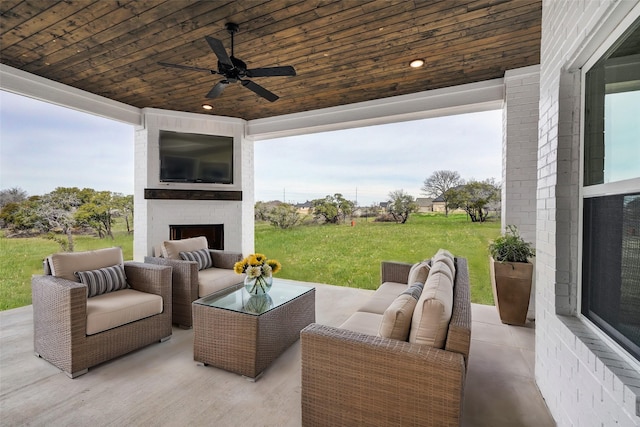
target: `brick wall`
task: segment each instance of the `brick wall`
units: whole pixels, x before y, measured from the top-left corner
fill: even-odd
[[[580,93],[581,67],[611,32],[640,3],[634,0],[612,1],[543,1],[543,8],[539,114],[536,244],[536,381],[558,425],[603,426],[619,425],[640,426],[640,365],[628,358],[596,330],[579,318],[578,287],[579,245],[580,135],[581,97]]]

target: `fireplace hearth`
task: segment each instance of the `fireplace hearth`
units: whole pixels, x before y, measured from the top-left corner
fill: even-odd
[[[169,225],[170,233],[170,240],[178,240],[193,237],[205,236],[207,239],[209,249],[224,250],[224,224],[198,224],[196,225],[190,224],[188,225]]]

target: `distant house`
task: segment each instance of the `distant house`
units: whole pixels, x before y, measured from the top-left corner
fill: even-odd
[[[432,200],[432,211],[435,212],[440,212],[444,213],[445,211],[445,202],[442,196],[443,195],[441,195]],[[449,212],[452,213],[463,213],[466,212],[462,209],[456,209],[454,210],[450,209]],[[460,189],[464,186],[462,185],[455,187],[456,190]]]
[[[387,212],[388,208],[389,202],[381,202],[379,205],[381,210],[384,212]]]
[[[433,210],[433,199],[431,198],[418,198],[416,199],[416,203],[418,206],[418,212],[421,213],[428,212],[432,212]]]
[[[306,202],[302,203],[297,203],[295,206],[298,211],[299,214],[303,215],[307,215],[311,213],[312,204],[311,202],[307,200]]]

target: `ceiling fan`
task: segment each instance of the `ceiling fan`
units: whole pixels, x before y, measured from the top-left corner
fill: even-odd
[[[216,98],[221,95],[226,86],[232,83],[240,82],[243,86],[271,102],[276,101],[279,97],[265,88],[254,82],[245,78],[281,76],[295,76],[296,72],[293,66],[287,66],[267,67],[251,69],[247,69],[246,63],[234,56],[234,34],[239,31],[239,26],[234,23],[227,23],[225,26],[231,37],[231,55],[229,56],[221,41],[212,37],[204,36],[207,42],[218,59],[218,70],[214,70],[203,68],[160,62],[157,63],[162,66],[197,71],[207,72],[211,74],[218,74],[225,77],[220,81],[207,93],[206,98]]]

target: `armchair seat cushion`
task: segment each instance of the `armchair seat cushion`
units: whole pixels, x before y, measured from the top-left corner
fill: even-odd
[[[212,267],[214,268],[209,268],[198,271],[198,293],[199,297],[202,297],[229,287],[241,283],[244,279],[244,275],[238,275],[232,270]]]
[[[148,317],[149,317],[163,312],[163,298],[159,295],[137,291],[133,289],[124,289],[118,291],[110,292],[87,299],[87,321],[86,334],[91,335]]]

